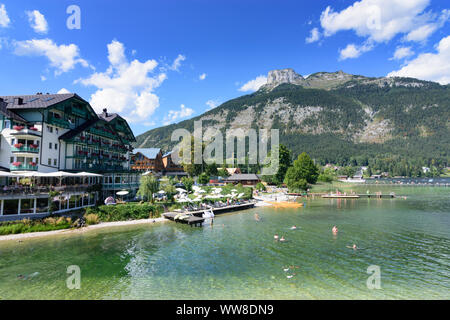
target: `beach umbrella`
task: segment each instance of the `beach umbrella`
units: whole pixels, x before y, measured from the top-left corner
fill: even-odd
[[[117,195],[121,196],[129,194],[129,191],[125,190],[120,191],[116,192],[116,196]]]
[[[176,190],[180,193],[185,193],[188,192],[184,189],[180,188],[176,188]]]

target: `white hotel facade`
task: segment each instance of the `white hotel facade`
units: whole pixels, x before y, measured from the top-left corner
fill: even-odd
[[[72,94],[42,94],[19,96],[0,96],[0,220],[10,220],[74,210],[84,207],[94,205],[96,201],[120,190],[128,190],[132,195],[137,191],[139,180],[139,174],[131,169],[130,164],[132,149],[132,143],[136,141],[133,133],[125,119],[116,114],[109,114],[105,108],[101,114],[96,114],[88,102],[77,95]]]

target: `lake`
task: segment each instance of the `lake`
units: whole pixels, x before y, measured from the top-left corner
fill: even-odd
[[[404,186],[365,186],[353,188],[361,192],[392,191],[399,195],[405,195],[408,199],[366,199],[348,200],[324,199],[304,200],[305,207],[294,209],[276,209],[272,207],[263,207],[216,216],[214,224],[196,228],[170,222],[158,224],[95,230],[81,233],[15,241],[0,241],[0,299],[450,299],[450,187]],[[81,271],[81,289],[68,289],[66,285],[67,269],[71,265],[78,265]],[[366,272],[370,265],[380,269],[380,289],[368,289],[366,282],[371,274]],[[287,242],[274,241],[274,234],[283,235]],[[330,230],[336,224],[340,231],[335,237]],[[259,213],[262,221],[255,221],[254,213]],[[348,247],[354,243],[361,249],[355,250]],[[298,230],[289,230],[295,224]]]

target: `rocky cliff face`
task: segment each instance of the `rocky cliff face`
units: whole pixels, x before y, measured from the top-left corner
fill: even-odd
[[[286,83],[305,86],[307,83],[303,77],[295,72],[294,70],[290,68],[286,68],[286,69],[275,70],[269,71],[268,75],[267,80],[266,88],[274,88],[281,84]]]

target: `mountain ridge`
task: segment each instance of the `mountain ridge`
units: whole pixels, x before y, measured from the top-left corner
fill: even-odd
[[[448,162],[450,146],[448,139],[450,124],[450,86],[412,78],[386,77],[375,78],[349,74],[342,71],[330,72],[318,72],[305,77],[288,68],[269,71],[267,83],[254,93],[232,99],[196,117],[174,124],[150,130],[138,136],[136,146],[143,147],[160,147],[168,151],[175,145],[170,140],[171,131],[177,128],[183,128],[193,132],[193,120],[203,120],[204,138],[209,139],[217,128],[223,131],[239,127],[245,130],[249,128],[278,128],[281,134],[280,141],[293,149],[294,155],[307,148],[319,161],[336,161],[361,154],[374,155],[385,153],[405,157],[415,151],[422,157],[432,156]],[[327,143],[334,140],[340,145],[345,145],[347,149],[343,151],[335,150],[327,157],[327,149],[334,149]],[[301,138],[316,146],[317,150],[297,140]],[[414,147],[409,150],[404,146],[411,142]]]

